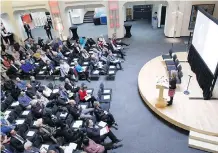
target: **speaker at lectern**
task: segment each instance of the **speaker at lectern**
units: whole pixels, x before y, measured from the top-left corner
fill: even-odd
[[[157,99],[157,103],[154,105],[158,108],[162,108],[166,107],[167,103],[163,96],[164,89],[168,89],[169,87],[169,82],[167,78],[163,76],[162,77],[158,79],[156,85],[156,89],[159,89],[159,97]]]

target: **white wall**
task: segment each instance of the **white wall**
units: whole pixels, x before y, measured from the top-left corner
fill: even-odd
[[[8,14],[4,13],[2,14],[1,15],[1,20],[5,27],[8,33],[9,32],[14,32],[14,29],[12,28],[10,20]]]
[[[185,5],[184,13],[183,18],[182,28],[181,32],[181,36],[189,36],[190,32],[188,29],[189,25],[190,17],[191,13],[192,5],[203,4],[215,4],[214,14],[213,15],[218,18],[218,2],[212,1],[184,1]]]

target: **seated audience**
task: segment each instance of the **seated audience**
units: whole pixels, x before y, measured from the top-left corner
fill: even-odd
[[[34,67],[34,65],[24,61],[23,59],[21,62],[21,64],[22,64],[20,68],[21,68],[22,72],[22,73],[27,74],[34,74],[35,65]]]
[[[108,132],[102,135],[100,133],[100,128],[96,128],[96,127],[92,120],[88,120],[87,121],[86,120],[87,126],[85,131],[87,132],[87,136],[91,139],[95,141],[97,143],[99,143],[107,137],[111,139],[112,143],[117,143],[123,140],[118,139],[109,128],[108,131]]]
[[[106,122],[107,123],[110,128],[113,124],[117,126],[117,123],[116,123],[114,118],[112,114],[104,110],[100,107],[100,103],[96,101],[95,103],[94,101],[94,113],[97,119],[97,120]]]
[[[74,93],[78,92],[79,91],[79,87],[75,85],[75,83],[71,81],[67,78],[65,80],[65,86],[64,84],[65,89],[70,91]]]
[[[88,108],[82,109],[79,105],[78,106],[74,100],[70,100],[69,102],[68,100],[68,105],[66,106],[69,112],[74,118],[75,119],[88,119],[86,118],[91,119],[93,119],[93,116],[88,113],[90,113],[94,111],[94,108]]]

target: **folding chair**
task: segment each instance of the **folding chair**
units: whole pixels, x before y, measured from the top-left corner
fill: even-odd
[[[112,95],[112,89],[110,88],[104,88],[104,84],[102,82],[99,87],[99,88],[101,91],[102,95]]]
[[[97,100],[101,103],[110,103],[111,101],[111,95],[103,95],[100,89],[98,92],[98,95]]]

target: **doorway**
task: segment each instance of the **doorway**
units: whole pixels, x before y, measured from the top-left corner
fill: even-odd
[[[166,6],[162,6],[161,13],[161,25],[165,25],[166,13]]]
[[[152,5],[134,5],[133,8],[133,14],[134,20],[144,19],[150,21],[151,21],[152,13]]]

